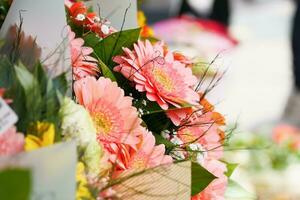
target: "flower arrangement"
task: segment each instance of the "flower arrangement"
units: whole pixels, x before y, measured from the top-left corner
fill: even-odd
[[[25,66],[17,59],[11,59],[11,55],[0,55],[0,87],[5,89],[0,90],[1,96],[5,98],[19,118],[17,124],[0,136],[0,155],[11,155],[23,151],[29,151],[48,146],[61,141],[76,140],[78,154],[76,199],[123,199],[118,192],[117,183],[143,171],[188,160],[192,161],[192,177],[191,200],[223,199],[228,179],[226,163],[222,162],[223,148],[227,138],[225,131],[225,119],[206,98],[206,94],[212,89],[214,83],[203,89],[205,75],[196,77],[191,68],[193,61],[180,53],[170,51],[165,43],[148,39],[153,35],[145,34],[140,38],[140,29],[122,30],[118,31],[110,25],[109,21],[100,17],[82,2],[65,1],[68,23],[68,36],[72,69],[72,82],[68,81],[66,72],[53,78],[49,76],[44,66],[39,62],[32,68]],[[201,174],[206,174],[205,178],[201,179]],[[22,31],[20,26],[18,33]]]

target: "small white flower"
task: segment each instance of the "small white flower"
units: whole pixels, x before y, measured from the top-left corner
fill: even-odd
[[[169,140],[170,140],[170,134],[168,130],[165,130],[161,132],[161,136],[166,139]]]
[[[104,24],[102,26],[101,24],[101,29],[102,33],[106,35],[109,34],[110,31],[108,26]]]
[[[142,100],[142,103],[145,107],[147,105],[147,101],[146,100]]]
[[[197,144],[193,143],[189,145],[189,148],[194,151],[198,151],[199,150],[199,146]]]
[[[78,14],[75,19],[79,21],[82,21],[86,19],[84,18],[86,18],[84,14]]]
[[[69,98],[65,98],[62,106],[60,110],[60,116],[62,120],[62,126],[61,124],[62,133],[63,137],[64,135],[64,140],[66,140],[75,139],[80,149],[84,149],[91,142],[96,140],[96,130],[93,124],[93,122],[89,114],[85,109],[84,107],[80,105],[75,103],[74,101]]]
[[[181,160],[185,159],[185,155],[184,155],[183,151],[172,151],[171,154],[172,157],[178,160]]]
[[[204,162],[206,155],[205,157],[204,153],[198,153],[196,157],[196,160],[198,164],[202,165]]]
[[[201,144],[197,143],[192,143],[194,144],[190,144],[189,147],[192,151],[196,151],[195,152],[191,152],[191,154],[195,156],[195,161],[200,164],[203,164],[205,159],[206,159],[207,155],[207,152],[206,151]]]
[[[111,25],[111,22],[109,20],[105,20],[104,23],[104,24],[109,25]]]
[[[170,140],[173,144],[178,145],[179,145],[183,144],[182,140],[181,140],[176,136],[175,136]]]
[[[99,23],[101,21],[99,17],[97,16],[96,15],[93,19],[95,23]]]

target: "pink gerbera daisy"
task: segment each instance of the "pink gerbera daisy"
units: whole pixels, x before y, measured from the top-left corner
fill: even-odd
[[[90,56],[89,56],[93,51],[93,49],[89,47],[84,47],[84,40],[81,38],[75,38],[75,33],[73,32],[69,29],[69,40],[71,55],[71,59],[73,70],[73,78],[74,80],[78,80],[87,76],[96,76],[99,72],[99,70],[97,64],[98,61],[94,58]]]
[[[151,168],[167,164],[172,163],[172,157],[167,155],[165,155],[165,147],[163,144],[155,146],[155,138],[152,134],[152,133],[145,130],[142,136],[142,141],[141,146],[138,150],[130,160],[128,164],[128,168],[131,169],[140,169]]]
[[[7,155],[12,155],[23,151],[24,149],[24,138],[23,134],[19,133],[16,132],[16,128],[15,127],[11,127],[6,131],[4,133],[0,134],[0,156]]]
[[[146,92],[147,98],[151,101],[156,101],[162,109],[167,110],[170,104],[178,108],[185,104],[196,105],[199,98],[197,93],[193,89],[193,87],[197,81],[196,77],[192,75],[192,71],[183,64],[178,61],[174,60],[174,56],[170,51],[165,54],[163,43],[157,43],[153,46],[147,39],[145,42],[140,41],[136,44],[134,44],[134,50],[132,51],[127,48],[123,48],[125,55],[115,57],[114,61],[119,64],[114,69],[114,70],[123,74],[126,78],[135,83],[135,88],[140,92]]]
[[[221,138],[218,131],[217,126],[211,125],[213,126],[205,125],[201,125],[199,126],[195,126],[182,128],[178,131],[177,136],[183,143],[187,146],[191,144],[197,144],[201,146],[201,151],[203,151],[203,155],[206,155],[205,159],[208,158],[219,159],[221,158],[223,154],[223,150]]]
[[[138,137],[135,134],[140,127],[141,120],[138,118],[138,114],[136,108],[132,106],[132,98],[130,97],[124,96],[124,91],[116,85],[118,84],[109,79],[101,77],[97,80],[93,77],[86,77],[75,82],[74,87],[75,94],[79,103],[85,107],[89,112],[93,120],[97,133],[97,137],[99,141],[109,144],[114,143],[131,145],[133,148],[139,141]]]
[[[123,168],[119,168],[116,173],[124,172],[126,173],[139,170],[143,170],[149,168],[151,168],[164,165],[171,163],[172,163],[172,157],[167,155],[165,155],[165,147],[163,144],[155,146],[155,138],[151,132],[149,132],[143,128],[140,129],[141,135],[141,141],[136,151],[129,152],[127,153],[128,157],[126,159],[120,160],[122,163]]]

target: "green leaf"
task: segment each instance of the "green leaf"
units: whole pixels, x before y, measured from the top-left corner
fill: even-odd
[[[228,181],[227,189],[225,193],[225,199],[236,200],[241,200],[239,199],[248,200],[253,200],[257,199],[255,195],[250,193],[244,189],[244,188],[234,181],[230,179]]]
[[[134,106],[141,109],[145,111],[146,112],[141,113],[143,117],[145,115],[150,115],[163,112],[164,113],[167,111],[177,110],[180,109],[185,108],[189,108],[193,106],[189,104],[186,104],[181,106],[183,107],[179,108],[172,106],[170,106],[168,110],[163,110],[158,104],[157,102],[151,101],[148,100],[145,94],[142,94],[140,98],[136,98],[137,101],[134,101]]]
[[[107,78],[109,78],[113,81],[116,81],[116,79],[113,73],[107,66],[105,63],[103,63],[101,59],[98,60],[101,70],[102,74],[100,74]]]
[[[173,125],[169,118],[167,117],[165,113],[160,112],[158,113],[154,113],[150,115],[144,115],[142,116],[142,120],[147,124],[147,128],[151,131],[157,133],[161,133],[161,131],[171,128],[172,128]]]
[[[156,134],[154,132],[153,136],[154,134],[156,142],[157,145],[162,144],[164,144],[166,148],[167,149],[171,149],[175,147],[177,145],[175,145],[171,142],[161,136],[162,135]]]
[[[226,163],[227,168],[227,172],[224,174],[228,177],[230,177],[234,171],[238,166],[240,164],[234,163]]]
[[[14,66],[9,60],[6,56],[0,56],[0,87],[6,88],[5,96],[10,99],[14,100],[12,104],[9,104],[12,108],[17,114],[20,119],[24,119],[23,121],[19,120],[17,124],[18,128],[18,130],[23,131],[24,131],[24,125],[26,120],[25,117],[27,113],[25,97],[24,90],[17,78]]]
[[[197,194],[204,190],[216,177],[200,165],[196,163],[192,163],[192,181],[191,186],[192,184],[191,193],[192,196]]]
[[[27,123],[40,119],[41,115],[42,105],[42,96],[40,88],[40,86],[36,77],[32,74],[21,64],[18,65],[20,66],[15,66],[15,69],[17,78],[21,85],[24,91],[25,97],[25,105],[28,113],[26,113],[27,118],[27,122],[25,119],[23,123],[29,122]]]
[[[53,88],[54,86],[55,90],[58,90],[61,94],[65,95],[67,93],[68,89],[68,82],[66,77],[66,73],[62,73],[62,74],[56,77],[52,80],[53,84]]]
[[[149,115],[162,112],[166,112],[155,102],[151,101],[150,102],[147,98],[145,94],[141,95],[141,98],[138,98],[137,101],[134,101],[134,106],[141,109],[145,111],[144,113],[141,113],[143,117],[143,115]]]
[[[88,34],[85,38],[84,36],[85,44],[85,45],[93,48],[95,53],[103,62],[105,64],[112,70],[114,63],[112,60],[112,57],[118,55],[122,53],[122,48],[124,47],[128,47],[128,48],[132,47],[134,43],[138,40],[140,33],[140,28],[136,29],[132,29],[118,32],[114,33],[107,37],[103,39],[101,39],[94,34]]]
[[[8,169],[6,170],[0,171],[0,195],[1,199],[12,200],[29,200],[30,198],[32,184],[31,186],[31,173],[29,170],[25,169]]]
[[[47,88],[47,84],[48,80],[47,75],[41,64],[42,63],[38,63],[34,66],[33,75],[33,76],[37,79],[38,83],[39,86],[42,94],[44,94]]]
[[[14,83],[14,69],[12,64],[10,63],[9,59],[5,56],[1,56],[0,59],[0,87],[6,88],[10,88]]]

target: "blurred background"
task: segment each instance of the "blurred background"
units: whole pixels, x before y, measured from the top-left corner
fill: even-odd
[[[179,49],[183,53],[201,60],[208,65],[212,63],[213,73],[225,74],[222,79],[220,84],[209,94],[209,98],[216,103],[217,110],[226,115],[229,125],[239,124],[225,155],[227,161],[241,163],[233,175],[233,179],[240,183],[249,193],[257,195],[257,199],[295,200],[300,198],[299,186],[300,174],[299,165],[300,161],[298,144],[299,132],[297,125],[276,127],[281,125],[285,120],[283,116],[289,97],[294,95],[292,44],[292,27],[297,5],[296,1],[290,0],[216,0],[216,3],[212,0],[142,0],[141,8],[147,17],[148,24],[152,26],[156,37],[163,39],[175,50]],[[228,199],[252,199],[241,193],[242,196],[228,197]],[[292,110],[299,113],[297,109],[297,103],[293,103]],[[180,19],[176,18],[183,13],[184,17]]]

